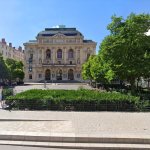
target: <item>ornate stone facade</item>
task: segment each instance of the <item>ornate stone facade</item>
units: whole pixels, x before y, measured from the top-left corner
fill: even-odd
[[[26,43],[24,43],[25,49],[25,81],[28,82],[38,82],[48,80],[46,81],[65,80],[71,80],[82,81],[81,71],[82,67],[82,64],[87,60],[89,56],[95,54],[96,44],[96,43],[91,40],[84,40],[84,36],[75,28],[69,28],[61,27],[59,28],[47,28],[43,31],[42,31],[37,35],[36,40],[32,40]]]
[[[10,44],[8,45],[4,38],[0,41],[0,54],[2,54],[3,58],[6,59],[8,58],[15,59],[15,60],[24,62],[24,49],[23,51],[21,46],[20,45],[18,49],[17,49],[14,47],[12,47],[12,43],[8,43]]]

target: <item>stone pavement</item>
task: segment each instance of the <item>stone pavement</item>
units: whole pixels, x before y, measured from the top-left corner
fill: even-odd
[[[10,111],[12,112],[1,110],[0,113],[0,132],[5,131],[31,132],[43,132],[60,133],[64,133],[87,134],[107,134],[138,135],[150,135],[150,113],[139,113],[117,112],[72,112],[50,111]]]
[[[16,146],[4,145],[0,145],[0,149],[3,150],[55,150],[52,148],[48,148],[36,147],[22,146]],[[67,150],[65,149],[54,149],[57,150]],[[76,150],[74,149],[66,149],[69,150]]]
[[[56,150],[60,148],[73,149],[97,149],[117,150],[122,149],[131,150],[143,150],[150,149],[150,113],[142,113],[108,112],[72,112],[50,111],[8,111],[0,110],[0,145],[15,145],[20,146],[25,145],[29,147],[32,146],[47,148],[47,147],[52,148]]]

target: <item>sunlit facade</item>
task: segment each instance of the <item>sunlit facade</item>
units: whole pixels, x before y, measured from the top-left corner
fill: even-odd
[[[24,62],[24,50],[23,52],[22,47],[20,47],[17,49],[14,47],[12,47],[12,43],[7,44],[4,38],[0,41],[0,52],[2,55],[4,59],[11,58],[11,59],[15,59],[15,60]]]
[[[63,26],[58,27],[60,28],[47,28],[43,31],[39,32],[36,38],[36,40],[30,40],[29,42],[25,43],[24,42],[25,50],[25,81],[28,82],[32,82],[49,81],[62,80],[66,81],[69,80],[82,81],[81,71],[82,67],[82,64],[87,60],[89,56],[95,54],[96,44],[97,43],[91,40],[85,40],[83,35],[75,28],[67,28]]]

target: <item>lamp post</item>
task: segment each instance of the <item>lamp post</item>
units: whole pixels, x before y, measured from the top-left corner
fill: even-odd
[[[44,88],[46,88],[46,80],[44,80]]]

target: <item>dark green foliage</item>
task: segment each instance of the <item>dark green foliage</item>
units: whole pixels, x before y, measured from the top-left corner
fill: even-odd
[[[3,60],[3,58],[1,54],[0,55],[0,81],[2,81],[2,83],[8,83],[8,79],[10,83],[12,80],[15,81],[20,82],[18,81],[23,81],[24,77],[23,67],[23,63],[21,61],[17,61],[13,59],[8,58],[5,60]]]
[[[0,81],[1,79],[4,80],[8,78],[8,70],[6,65],[1,54],[0,55]]]
[[[99,51],[98,56],[91,56],[88,60],[88,61],[83,64],[82,75],[84,79],[94,80],[96,82],[105,83],[109,83],[114,79],[118,79],[123,81],[127,81],[129,82],[131,86],[131,90],[132,94],[135,94],[136,88],[135,83],[136,79],[141,78],[141,77],[149,79],[150,77],[150,37],[146,34],[150,29],[150,14],[140,14],[138,15],[131,13],[126,19],[122,17],[112,16],[112,20],[111,22],[107,27],[107,28],[110,32],[110,34],[104,38],[105,39],[101,42]]]
[[[9,96],[12,96],[13,94],[13,89],[11,88],[3,88],[2,93],[3,99],[5,99]]]
[[[101,44],[100,48],[99,55],[101,55],[108,65],[110,63],[110,67],[119,79],[128,81],[131,85],[131,89],[134,94],[135,85],[135,81],[137,78],[144,77],[149,78],[150,72],[150,50],[149,52],[150,46],[150,36],[147,36],[146,33],[150,28],[150,14],[141,14],[137,15],[132,13],[125,19],[121,17],[112,16],[112,21],[107,27],[110,32],[110,35],[106,37],[105,38]]]
[[[7,99],[7,103],[11,103],[15,100],[15,108],[20,109],[24,109],[26,108],[32,110],[47,110],[45,109],[54,110],[65,110],[65,106],[69,105],[73,106],[75,110],[84,111],[109,110],[113,110],[111,111],[118,110],[126,110],[130,108],[131,106],[132,110],[138,110],[139,102],[139,97],[132,96],[130,95],[126,95],[119,93],[113,92],[115,93],[107,92],[102,92],[90,90],[80,89],[82,90],[31,90],[20,93],[15,96],[8,97]]]
[[[17,78],[22,81],[24,79],[23,64],[21,61],[17,61],[13,59],[7,58],[5,62],[6,62],[6,64],[8,67],[9,72],[10,76],[10,80],[16,80]]]

